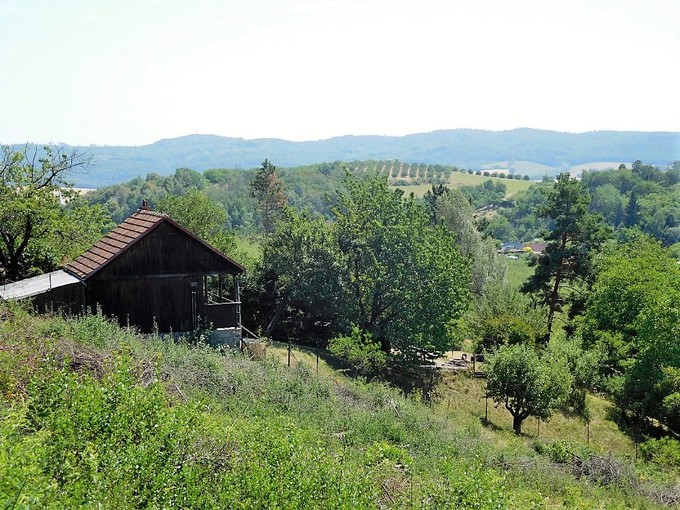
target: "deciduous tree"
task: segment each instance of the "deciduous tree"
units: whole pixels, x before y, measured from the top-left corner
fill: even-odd
[[[340,281],[345,294],[346,308],[346,322],[355,324],[378,340],[386,352],[394,349],[407,356],[412,345],[425,349],[442,350],[450,344],[446,326],[462,314],[468,304],[469,264],[460,254],[454,235],[444,226],[431,226],[427,210],[412,197],[405,199],[401,190],[390,190],[386,178],[377,177],[361,180],[348,176],[345,181],[346,192],[340,193],[337,206],[334,211]]]
[[[221,251],[226,254],[232,254],[235,248],[234,236],[229,231],[227,227],[227,212],[223,207],[215,202],[207,195],[201,191],[194,189],[183,195],[169,195],[159,201],[156,206],[159,211],[167,213],[170,217],[195,234]]]
[[[81,204],[67,208],[61,205],[60,198],[73,199],[76,194],[66,180],[68,172],[89,166],[91,157],[77,151],[66,153],[59,147],[44,147],[42,151],[30,150],[27,146],[19,151],[2,146],[0,160],[0,272],[6,281],[18,280],[31,274],[52,270],[71,254],[86,248],[97,240],[110,221],[101,208]]]
[[[678,376],[680,369],[679,331],[680,317],[680,267],[667,250],[650,237],[638,234],[625,244],[608,250],[597,263],[598,271],[592,293],[587,302],[582,335],[585,347],[598,354],[599,361],[600,387],[612,393],[622,410],[633,411],[636,415],[654,417],[679,432],[680,426],[677,411],[680,400],[680,386]]]
[[[287,207],[281,219],[277,222],[275,231],[264,240],[262,263],[256,270],[261,299],[260,307],[266,302],[260,321],[267,337],[273,335],[279,323],[285,316],[291,324],[301,317],[303,324],[301,328],[296,325],[294,329],[306,329],[308,334],[312,329],[317,334],[329,336],[332,332],[343,330],[338,321],[343,307],[342,294],[338,284],[337,252],[331,227],[322,218],[313,217],[306,213],[298,213]]]
[[[267,331],[273,334],[277,322],[285,317],[289,324],[298,322],[304,316],[304,330],[323,326],[328,338],[335,335],[348,335],[354,326],[380,344],[383,352],[410,357],[416,349],[443,350],[450,345],[449,325],[468,307],[469,262],[461,256],[453,234],[445,226],[431,226],[426,208],[412,198],[404,199],[402,191],[390,189],[384,176],[360,180],[347,173],[344,185],[346,191],[339,192],[334,207],[334,222],[287,210],[263,245],[263,262],[259,270],[260,291],[264,297],[274,297],[260,321],[263,327],[268,324]]]
[[[530,416],[547,419],[567,401],[572,385],[572,377],[565,362],[557,357],[540,357],[531,346],[519,344],[500,347],[492,357],[491,356],[487,366],[487,395],[499,404],[503,404],[513,417],[513,430],[520,435],[523,421]]]
[[[437,200],[437,218],[454,233],[462,255],[469,258],[471,265],[471,279],[470,290],[477,297],[481,296],[489,283],[502,281],[505,277],[507,266],[504,260],[496,254],[497,249],[493,239],[483,238],[475,223],[475,211],[461,191],[452,189]]]

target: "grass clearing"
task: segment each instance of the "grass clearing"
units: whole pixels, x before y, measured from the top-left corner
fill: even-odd
[[[260,243],[250,238],[237,235],[235,237],[236,249],[237,253],[245,255],[247,259],[253,260],[257,260],[261,255],[262,250]]]
[[[507,268],[506,277],[509,285],[513,288],[519,290],[523,284],[534,272],[534,268],[529,266],[528,263],[531,255],[526,253],[518,254],[519,258],[515,259],[505,257]]]
[[[509,197],[520,191],[528,189],[534,182],[530,181],[511,179],[505,179],[495,178],[461,172],[452,172],[447,185],[452,188],[458,188],[464,186],[471,186],[483,184],[487,180],[491,179],[495,181],[497,180],[502,182],[507,186],[506,197]],[[432,184],[416,184],[418,185],[396,186],[391,186],[392,189],[401,188],[407,196],[412,192],[416,198],[422,198],[427,191],[431,190]]]

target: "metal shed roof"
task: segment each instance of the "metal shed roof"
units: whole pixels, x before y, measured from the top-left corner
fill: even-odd
[[[81,282],[78,278],[61,270],[51,272],[16,282],[0,286],[0,298],[7,300],[12,299],[22,299],[46,292],[52,289],[75,283]]]

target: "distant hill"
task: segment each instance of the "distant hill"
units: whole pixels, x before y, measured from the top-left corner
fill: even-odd
[[[316,141],[295,142],[278,139],[262,139],[250,140],[209,135],[194,135],[162,140],[145,146],[99,146],[77,147],[93,154],[95,165],[88,173],[72,176],[77,185],[83,187],[97,187],[124,181],[136,176],[154,172],[165,175],[183,167],[201,171],[212,168],[254,168],[266,157],[280,167],[292,167],[324,162],[341,161],[398,159],[405,162],[451,165],[474,169],[491,168],[499,162],[514,163],[525,173],[537,177],[591,162],[614,161],[630,162],[637,160],[661,166],[680,159],[680,132],[632,132],[602,131],[577,134],[523,128],[506,131],[492,131],[464,129],[439,131],[401,136],[345,136]]]

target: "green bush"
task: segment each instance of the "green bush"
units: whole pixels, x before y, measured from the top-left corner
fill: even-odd
[[[651,439],[641,444],[640,449],[641,454],[644,459],[665,466],[680,468],[680,441],[672,438],[664,438],[660,439]]]
[[[594,456],[576,442],[534,445],[535,450],[563,463],[571,450],[583,460],[582,481],[552,463],[540,462],[527,451],[525,440],[483,428],[478,418],[427,406],[385,384],[315,374],[304,362],[289,368],[272,357],[254,362],[241,354],[149,336],[138,337],[96,315],[71,321],[56,317],[33,317],[18,310],[12,316],[0,305],[0,496],[0,508],[121,508],[292,508],[356,509],[373,508],[541,508],[547,504],[571,508],[602,507],[601,501],[611,501],[610,507],[648,507],[649,499],[634,500],[616,484],[606,483],[604,467],[617,466],[611,459]],[[644,467],[666,484],[668,470],[649,463]],[[656,448],[656,463],[662,458],[660,446],[650,441],[642,450]],[[366,336],[356,329],[354,337],[366,342]]]
[[[328,348],[331,353],[349,364],[355,372],[361,375],[372,375],[379,372],[385,367],[386,361],[386,355],[381,349],[379,344],[373,341],[372,336],[369,332],[364,332],[359,327],[353,326],[350,336],[340,336],[330,339]]]
[[[71,372],[53,365],[36,371],[28,389],[29,404],[13,408],[0,419],[0,499],[6,507],[75,508],[196,508],[209,507],[232,508],[369,508],[376,499],[375,478],[361,462],[332,454],[332,448],[318,432],[309,430],[290,420],[272,415],[264,419],[254,418],[229,421],[227,425],[199,402],[176,404],[154,375],[158,370],[135,363],[124,350],[112,359],[102,380],[89,373]]]
[[[507,493],[504,478],[494,470],[476,463],[457,462],[448,460],[443,462],[440,467],[444,478],[444,482],[435,486],[427,485],[422,488],[423,494],[421,505],[417,508],[426,509],[436,509],[449,508],[461,510],[473,509],[498,510],[508,508]]]
[[[521,316],[510,313],[506,313],[501,315],[486,317],[478,326],[478,333],[481,339],[477,348],[492,351],[503,345],[514,345],[519,344],[530,345],[534,345],[540,333],[534,326],[534,325]]]
[[[582,445],[567,441],[559,440],[548,442],[535,442],[533,445],[534,450],[538,453],[547,457],[552,461],[557,463],[568,464],[572,462],[576,456],[581,456],[584,454]]]

